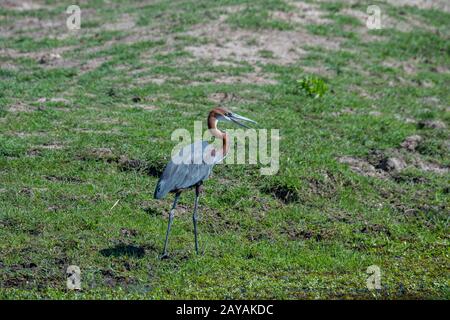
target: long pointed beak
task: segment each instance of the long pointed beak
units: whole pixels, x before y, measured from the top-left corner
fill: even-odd
[[[256,124],[257,124],[257,122],[245,117],[239,115],[234,113],[232,113],[229,117],[230,120],[235,123],[241,126],[246,128],[250,128],[250,127],[239,121],[245,121],[250,122]]]

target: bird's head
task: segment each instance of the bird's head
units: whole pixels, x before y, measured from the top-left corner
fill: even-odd
[[[246,124],[242,123],[242,121],[250,122],[256,124],[257,122],[232,112],[229,110],[223,107],[218,107],[210,111],[209,117],[212,118],[216,119],[218,121],[225,121],[232,122],[236,124],[246,128],[251,128],[246,125]]]

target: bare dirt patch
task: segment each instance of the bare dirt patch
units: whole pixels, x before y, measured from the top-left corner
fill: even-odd
[[[293,225],[287,225],[282,229],[281,233],[286,235],[290,241],[297,241],[312,240],[319,241],[331,239],[334,235],[334,231],[329,229],[317,230],[308,229],[303,227],[303,228]]]
[[[404,20],[398,20],[385,14],[381,14],[381,28],[391,28],[396,29],[403,32],[412,32],[418,29],[425,30],[433,32],[437,30],[436,29],[419,18],[415,16],[406,16]]]
[[[260,64],[273,64],[288,65],[296,62],[306,54],[305,46],[315,46],[330,50],[338,50],[340,46],[340,39],[323,37],[308,34],[301,26],[310,23],[322,23],[322,12],[314,5],[294,2],[293,5],[297,8],[293,11],[287,12],[274,12],[272,16],[285,20],[296,20],[300,25],[294,30],[285,31],[264,29],[257,31],[233,28],[226,23],[226,15],[221,17],[218,21],[194,26],[186,35],[208,39],[209,43],[196,46],[188,46],[184,49],[189,51],[196,60],[206,60],[215,65],[239,65],[246,63],[256,67]],[[239,82],[246,83],[271,84],[277,82],[269,78],[257,71],[237,77],[218,78],[215,82],[222,83],[232,83]]]
[[[80,74],[96,69],[105,62],[109,60],[109,57],[94,57],[82,62],[75,58],[69,58],[64,56],[65,53],[68,53],[76,47],[73,46],[64,47],[28,52],[21,52],[13,49],[5,48],[0,48],[0,55],[12,60],[19,58],[26,58],[33,59],[43,67],[46,68],[77,68],[80,72]],[[13,64],[11,64],[15,68],[17,67]]]
[[[125,126],[129,124],[125,121],[121,119],[115,118],[101,118],[94,121],[96,122],[93,123],[100,124],[109,124],[120,125]]]
[[[387,0],[388,3],[393,5],[396,6],[413,6],[417,7],[421,9],[430,9],[443,10],[447,12],[450,12],[450,3],[446,0]]]
[[[129,14],[123,14],[125,15],[121,15],[117,21],[111,21],[107,23],[102,25],[101,29],[111,31],[115,31],[132,30],[135,26],[135,17]]]
[[[156,105],[142,104],[137,104],[139,105],[135,105],[135,107],[146,111],[154,111],[159,109]]]
[[[421,136],[417,135],[407,137],[401,144],[401,147],[409,151],[415,151],[416,149],[422,141],[423,140]]]
[[[12,0],[3,0],[1,4],[4,8],[20,11],[24,11],[35,10],[46,8],[44,1],[34,0],[35,1],[27,0],[18,1]]]
[[[61,39],[65,39],[78,34],[87,34],[92,31],[88,28],[83,28],[83,24],[96,18],[98,14],[95,9],[84,7],[81,3],[82,13],[82,30],[73,31],[68,29],[66,25],[66,20],[68,16],[63,8],[54,14],[50,15],[45,18],[31,15],[23,16],[17,16],[7,17],[8,24],[0,24],[0,34],[7,37],[25,36],[38,40],[46,38]],[[11,5],[3,5],[4,0],[0,2],[3,7],[19,11],[27,11],[32,12],[38,10],[48,11],[53,10],[58,6],[57,1],[51,4],[40,0],[26,1],[5,1]]]
[[[27,150],[26,155],[29,157],[34,157],[39,156],[42,154],[43,150],[61,150],[65,148],[66,147],[62,144],[57,142],[50,142],[52,143],[47,143],[39,145],[36,145],[31,148]]]
[[[213,102],[217,104],[227,103],[230,102],[242,100],[241,99],[238,95],[234,94],[236,93],[220,92],[216,92],[209,95],[208,94],[208,99]]]
[[[306,73],[318,75],[322,76],[326,78],[328,77],[332,77],[336,75],[336,72],[325,66],[321,65],[317,66],[302,66],[302,68]]]
[[[68,48],[58,48],[51,51],[53,52],[48,52],[42,53],[38,52],[33,55],[37,55],[36,59],[40,64],[42,66],[46,68],[77,68],[80,75],[96,69],[111,58],[105,56],[101,57],[96,57],[90,58],[85,61],[80,61],[75,58],[66,58],[61,54],[74,48],[72,47]]]
[[[418,67],[418,63],[416,60],[410,59],[406,61],[400,61],[392,59],[388,59],[388,60],[383,61],[382,65],[388,67],[403,70],[406,74],[411,75],[413,75],[417,73]]]
[[[57,182],[72,183],[82,183],[83,181],[83,180],[77,177],[65,176],[61,176],[52,175],[48,176],[45,176],[46,179],[53,182]]]
[[[226,75],[220,76],[214,80],[214,83],[225,84],[243,83],[246,84],[256,84],[260,85],[265,84],[275,84],[278,82],[275,80],[266,78],[261,74],[254,73],[250,73],[243,76],[224,76]]]
[[[18,58],[28,58],[34,60],[45,68],[77,68],[81,74],[95,69],[108,60],[108,57],[94,57],[81,62],[78,58],[68,57],[65,55],[79,46],[73,45],[71,46],[63,46],[55,48],[38,50],[30,52],[25,52],[10,48],[0,48],[0,55],[5,57],[10,60],[9,64],[14,68],[17,68],[13,61]],[[16,37],[18,33],[22,36],[27,36],[31,37],[35,40],[42,38],[59,39],[67,37],[78,36],[64,31],[66,30],[65,21],[66,18],[63,14],[61,17],[55,16],[54,20],[48,21],[32,17],[10,20],[13,22],[4,26],[0,25],[0,32],[3,36],[10,37]],[[85,9],[82,16],[86,16],[87,13]],[[91,31],[85,31],[86,34]]]
[[[418,122],[418,126],[419,128],[438,129],[445,129],[447,126],[443,121],[439,120],[426,120]]]
[[[125,237],[136,237],[138,235],[138,231],[134,229],[122,228],[120,230],[121,235]]]
[[[35,39],[42,38],[50,34],[54,30],[59,30],[60,33],[65,26],[65,19],[61,14],[61,19],[49,20],[45,20],[35,17],[16,17],[13,19],[8,19],[8,25],[0,26],[0,30],[3,36],[13,37],[17,35],[27,36],[32,37]]]
[[[36,110],[36,108],[27,104],[21,103],[23,102],[18,102],[18,103],[11,105],[8,109],[8,111],[13,113],[28,112],[32,112]]]
[[[272,17],[281,20],[296,23],[303,25],[314,24],[324,24],[329,23],[332,21],[324,17],[324,12],[315,4],[301,2],[287,1],[288,4],[294,7],[294,9],[286,12],[280,11],[276,11],[272,13]]]
[[[415,135],[406,138],[401,144],[399,148],[393,148],[381,151],[377,150],[372,151],[367,157],[360,158],[349,156],[338,157],[338,162],[348,164],[351,170],[363,176],[374,177],[386,179],[387,178],[395,178],[397,174],[408,168],[414,168],[422,171],[435,173],[436,174],[445,174],[449,172],[449,168],[440,164],[423,159],[421,155],[415,152],[416,148],[422,140],[421,136]]]
[[[172,79],[168,77],[162,77],[148,76],[144,76],[142,77],[136,78],[136,80],[137,84],[144,85],[149,83],[156,84],[160,85],[165,83],[167,81]]]
[[[80,68],[81,74],[94,70],[101,66],[101,65],[106,62],[111,58],[107,57],[95,57],[97,58],[90,59],[87,61],[81,64]]]
[[[414,31],[417,28],[419,28],[430,31],[434,31],[435,29],[427,24],[423,21],[417,17],[405,16],[403,20],[398,20],[382,12],[381,17],[381,28],[391,28],[399,30],[399,31],[408,32]],[[384,38],[382,37],[373,35],[369,33],[370,30],[366,27],[368,16],[368,14],[364,11],[351,8],[345,8],[340,11],[341,14],[353,17],[359,20],[362,26],[353,29],[360,34],[363,40],[368,41],[378,41]]]
[[[394,117],[395,118],[398,120],[409,124],[409,123],[413,124],[417,123],[417,120],[411,117],[405,116],[403,116],[399,114],[395,114]]]
[[[198,59],[203,59],[215,61],[235,61],[238,63],[245,62],[255,66],[258,63],[276,63],[284,65],[296,62],[302,56],[307,52],[302,48],[307,45],[312,46],[319,46],[331,50],[335,50],[339,48],[339,41],[335,39],[331,40],[327,38],[315,36],[311,35],[305,31],[292,31],[262,30],[257,33],[247,30],[233,29],[225,25],[217,24],[203,26],[198,26],[192,31],[187,33],[194,36],[210,38],[211,43],[199,46],[189,46],[185,49],[190,52]],[[261,55],[261,51],[272,52],[274,57],[265,57]]]
[[[72,131],[82,134],[94,134],[103,135],[101,134],[108,135],[121,135],[121,133],[119,129],[118,128],[114,128],[110,130],[99,130],[84,128],[76,128]]]
[[[41,149],[52,150],[60,150],[64,148],[64,145],[60,143],[54,142],[50,143],[48,143],[37,146],[37,148]]]
[[[104,147],[99,147],[101,148],[91,148],[83,151],[78,157],[80,160],[87,161],[91,160],[98,161],[104,161],[108,162],[117,161],[118,158],[114,153],[112,149]]]
[[[351,170],[361,175],[370,177],[385,178],[387,177],[385,173],[381,170],[377,170],[374,166],[365,159],[356,157],[348,156],[344,156],[337,159],[341,163],[348,164]]]
[[[39,131],[31,132],[15,131],[11,131],[9,132],[5,132],[5,135],[9,135],[14,136],[21,138],[39,137],[43,137],[47,135],[48,134],[47,132]]]
[[[432,66],[431,71],[438,73],[448,73],[446,74],[450,73],[450,68],[447,66],[443,65],[439,65],[434,67],[433,68]]]

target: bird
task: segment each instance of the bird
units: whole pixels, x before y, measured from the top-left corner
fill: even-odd
[[[154,199],[161,199],[170,193],[174,193],[174,200],[169,215],[163,252],[160,259],[168,258],[167,248],[169,236],[177,203],[182,192],[191,189],[195,189],[195,196],[193,216],[192,215],[193,222],[196,254],[199,253],[197,225],[197,213],[199,197],[203,183],[210,175],[215,164],[219,163],[226,157],[229,150],[229,135],[225,132],[217,128],[218,122],[223,121],[231,122],[246,128],[251,128],[241,121],[244,121],[256,124],[255,121],[232,112],[228,109],[224,107],[216,107],[208,112],[207,123],[210,134],[223,143],[218,148],[213,144],[203,140],[195,141],[191,144],[182,148],[179,152],[174,155],[166,166],[157,183],[154,194]]]

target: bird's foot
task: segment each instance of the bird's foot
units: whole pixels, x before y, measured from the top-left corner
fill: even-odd
[[[198,250],[200,249],[196,250],[196,255],[199,256],[201,255],[202,257],[205,253],[205,250]]]
[[[169,258],[169,256],[167,252],[164,252],[159,258],[161,259],[159,260],[164,260]]]

